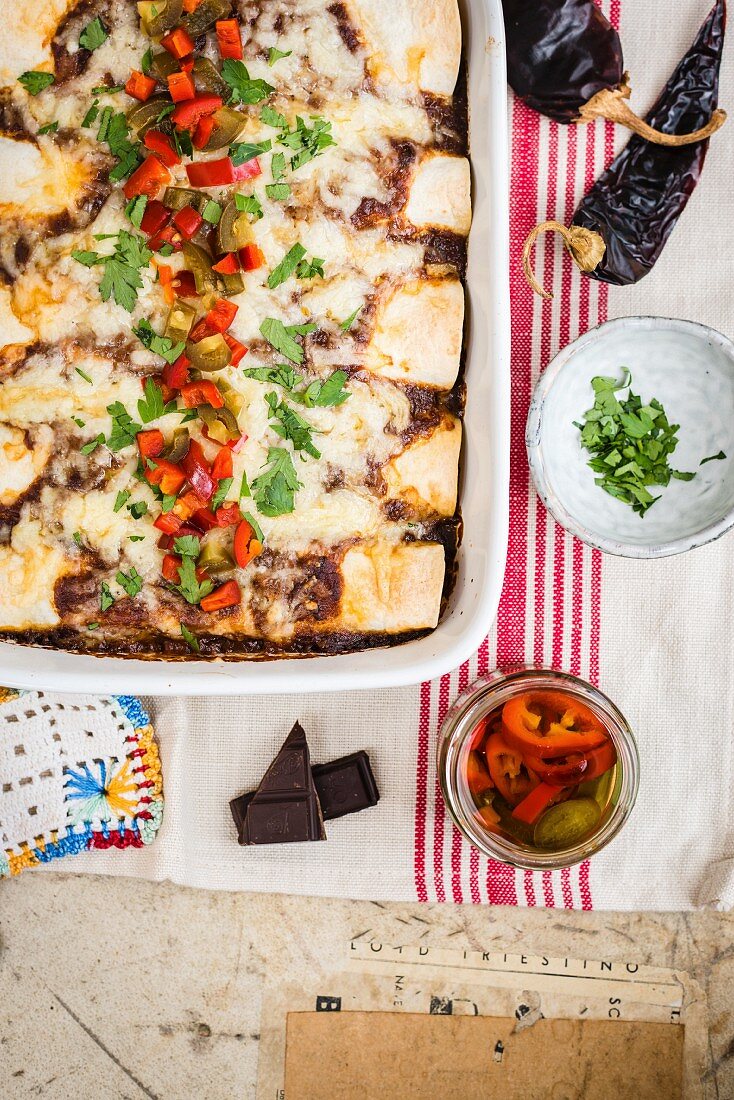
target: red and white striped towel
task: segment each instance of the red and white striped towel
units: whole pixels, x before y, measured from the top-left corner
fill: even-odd
[[[144,851],[77,859],[75,869],[151,877],[207,887],[390,899],[581,908],[671,909],[734,904],[734,824],[732,812],[734,586],[732,537],[680,559],[641,564],[607,559],[572,539],[548,517],[530,485],[524,446],[524,426],[532,386],[557,349],[609,315],[656,313],[694,318],[725,330],[734,328],[729,280],[711,258],[731,253],[734,222],[734,143],[728,130],[714,140],[702,182],[655,271],[640,286],[622,291],[580,278],[551,237],[536,251],[537,274],[556,296],[547,304],[531,294],[520,274],[519,255],[527,232],[546,217],[569,222],[577,200],[626,137],[603,123],[585,127],[555,125],[516,102],[512,103],[511,248],[513,348],[511,516],[507,573],[497,622],[473,659],[439,681],[413,688],[298,699],[149,700],[162,746],[167,809],[158,842]],[[484,858],[464,843],[447,816],[435,778],[436,731],[455,694],[484,671],[519,659],[551,664],[600,683],[627,715],[639,735],[642,780],[637,809],[619,837],[589,864],[553,873],[521,872]],[[383,799],[376,808],[329,824],[327,844],[251,849],[238,848],[227,805],[232,796],[255,786],[296,717],[304,723],[317,763],[365,746],[371,754]],[[643,0],[602,0],[604,9],[621,26],[638,109],[644,110],[689,44],[705,14],[709,0],[684,0],[660,24],[660,7]],[[722,104],[734,103],[731,61],[723,73]]]

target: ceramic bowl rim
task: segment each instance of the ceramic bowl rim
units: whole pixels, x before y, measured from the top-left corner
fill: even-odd
[[[546,398],[559,373],[577,352],[605,337],[607,333],[620,328],[667,329],[685,332],[720,348],[730,360],[734,373],[734,341],[711,327],[700,322],[650,315],[635,315],[611,319],[601,323],[580,336],[557,353],[538,380],[532,396],[526,424],[525,440],[530,470],[537,491],[545,507],[562,527],[588,545],[612,556],[640,559],[657,559],[683,553],[714,541],[734,528],[734,505],[719,519],[691,534],[662,542],[646,544],[630,543],[606,537],[584,525],[569,513],[560,499],[551,489],[547,478],[541,443],[542,416]]]

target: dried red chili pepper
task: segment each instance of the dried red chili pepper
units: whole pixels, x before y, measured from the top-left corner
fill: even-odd
[[[631,285],[651,271],[700,177],[709,144],[707,140],[677,148],[654,146],[635,134],[581,202],[569,227],[548,221],[536,227],[526,241],[523,260],[527,279],[536,291],[547,298],[552,296],[537,283],[530,267],[530,255],[537,236],[546,231],[559,232],[579,269],[593,278],[617,285]],[[683,57],[646,119],[651,125],[672,134],[698,126],[714,116],[718,99],[719,77],[726,25],[726,0],[717,0],[690,49]]]
[[[618,33],[592,0],[503,0],[507,47],[508,80],[516,94],[536,110],[562,123],[589,122],[596,118],[604,118],[624,125],[652,142],[676,146],[702,140],[720,128],[726,117],[724,112],[715,113],[692,132],[672,135],[637,117],[626,102],[630,95],[628,76],[623,69],[623,53]]]

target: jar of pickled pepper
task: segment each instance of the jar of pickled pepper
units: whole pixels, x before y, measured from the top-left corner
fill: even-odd
[[[554,869],[579,863],[604,847],[619,831],[634,806],[638,786],[639,760],[635,739],[626,720],[613,703],[595,687],[571,675],[547,669],[524,667],[508,673],[494,672],[465,689],[448,713],[439,734],[438,773],[445,802],[454,822],[469,842],[489,857],[526,869]]]

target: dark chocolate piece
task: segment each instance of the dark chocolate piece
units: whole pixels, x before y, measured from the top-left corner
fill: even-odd
[[[378,804],[379,794],[371,768],[368,753],[361,751],[324,764],[313,766],[311,770],[324,821],[331,820]],[[243,829],[249,807],[255,797],[255,792],[248,792],[232,800],[230,806],[240,843],[247,843],[243,839]]]
[[[310,767],[310,755],[305,733],[300,724],[296,722],[278,754],[268,769],[245,811],[240,831],[240,844],[251,845],[325,840],[321,810]]]

